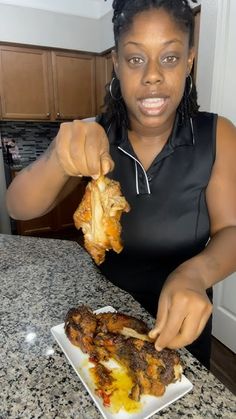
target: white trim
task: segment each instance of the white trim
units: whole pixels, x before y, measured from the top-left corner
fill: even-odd
[[[140,194],[139,189],[138,178],[138,174],[137,163],[138,162],[134,161],[135,165],[135,171],[136,185],[136,191],[138,195]]]
[[[193,125],[193,120],[194,119],[190,118],[190,121],[192,133],[193,145],[195,144],[195,139]]]
[[[145,170],[141,163],[133,156],[124,150],[119,146],[118,145],[118,149],[119,149],[134,160],[135,162],[139,164],[139,165],[142,169],[145,177],[147,189],[148,190],[148,194],[151,194],[148,178]]]

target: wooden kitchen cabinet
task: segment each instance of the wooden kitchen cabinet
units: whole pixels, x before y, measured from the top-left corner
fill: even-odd
[[[72,120],[78,118],[80,119],[96,115],[95,62],[95,56],[87,53],[68,52],[57,50],[0,45],[0,88],[2,115],[2,119],[19,120]]]
[[[16,224],[17,234],[21,235],[38,236],[45,235],[49,235],[53,233],[56,229],[57,224],[56,223],[56,216],[55,218],[56,213],[55,209],[49,213],[41,217],[36,218],[31,220],[23,221],[17,221]]]
[[[0,86],[2,119],[14,119],[48,120],[51,116],[51,95],[50,68],[50,55],[47,50],[36,48],[25,48],[0,45]]]
[[[53,88],[54,95],[55,115],[55,119],[80,119],[88,117],[95,116],[96,112],[95,93],[95,56],[88,54],[84,54],[56,51],[52,51]]]
[[[82,179],[80,183],[74,191],[73,191],[60,203],[52,211],[45,215],[31,220],[23,221],[17,221],[16,226],[17,234],[24,235],[33,236],[50,237],[52,238],[57,236],[61,233],[62,238],[65,231],[65,235],[68,230],[73,229],[75,230],[73,218],[73,215],[78,205],[81,200],[84,193],[87,182],[86,179]]]

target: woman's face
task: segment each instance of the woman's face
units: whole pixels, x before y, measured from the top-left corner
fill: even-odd
[[[118,51],[113,53],[113,59],[115,71],[120,83],[123,98],[126,104],[131,125],[131,129],[148,133],[153,133],[153,129],[157,130],[167,129],[173,122],[177,108],[181,100],[184,90],[186,77],[191,71],[194,55],[194,51],[189,49],[189,35],[181,30],[175,22],[163,9],[151,9],[137,15],[134,18],[131,28],[121,36],[118,47]]]

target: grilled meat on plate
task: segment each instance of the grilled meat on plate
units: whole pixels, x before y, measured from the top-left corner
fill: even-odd
[[[142,394],[147,394],[157,396],[163,395],[167,385],[181,378],[182,370],[178,353],[174,350],[164,349],[160,352],[156,352],[153,342],[144,339],[148,332],[148,327],[144,322],[131,316],[126,315],[122,313],[106,313],[94,314],[88,307],[80,306],[69,311],[66,317],[65,326],[65,332],[72,343],[80,348],[83,352],[88,354],[91,360],[95,365],[93,373],[96,378],[97,392],[103,399],[106,406],[108,402],[108,395],[115,393],[112,384],[115,380],[110,370],[103,363],[110,360],[115,360],[126,373],[131,380],[131,385],[129,393],[129,398],[138,402]],[[122,333],[123,329],[127,329],[141,338],[124,336]]]

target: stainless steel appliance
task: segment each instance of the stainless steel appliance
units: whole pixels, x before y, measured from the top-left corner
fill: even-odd
[[[7,212],[5,203],[6,183],[6,179],[5,175],[4,164],[2,148],[1,135],[0,136],[0,233],[7,234],[11,234],[11,226],[10,219]]]

